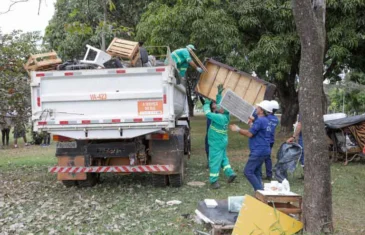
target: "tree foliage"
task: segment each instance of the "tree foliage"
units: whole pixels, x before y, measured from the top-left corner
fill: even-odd
[[[38,52],[37,43],[41,41],[40,32],[35,32],[23,33],[20,31],[14,31],[8,34],[2,34],[0,30],[0,113],[4,114],[11,107],[12,110],[16,110],[20,118],[23,118],[26,122],[30,111],[30,90],[28,76],[22,65],[27,61],[30,54],[34,54]]]
[[[55,5],[55,13],[46,29],[45,40],[49,47],[57,51],[61,58],[65,59],[82,58],[85,52],[85,45],[88,44],[100,48],[102,44],[102,38],[103,31],[107,42],[109,42],[115,37],[119,37],[129,39],[133,38],[135,33],[135,27],[143,10],[150,1],[146,0],[139,1],[127,0],[100,1],[98,0],[58,0]],[[103,6],[107,3],[107,20],[104,24]]]

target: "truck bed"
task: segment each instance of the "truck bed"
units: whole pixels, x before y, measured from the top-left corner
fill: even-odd
[[[176,84],[172,65],[162,67],[153,67],[110,69],[63,71],[35,72],[31,73],[32,101],[32,117],[35,130],[40,130],[77,139],[108,139],[131,138],[160,130],[164,128],[175,128],[175,121],[184,114],[186,102],[186,92],[184,87]]]

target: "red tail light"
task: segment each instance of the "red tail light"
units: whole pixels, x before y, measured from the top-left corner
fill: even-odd
[[[45,75],[45,73],[38,73],[37,72],[36,77],[44,77]]]
[[[142,122],[144,120],[141,118],[136,118],[132,120],[135,122]]]
[[[41,101],[40,102],[40,97],[37,97],[37,106],[40,107]]]
[[[92,122],[89,120],[82,120],[82,124],[90,124]]]
[[[64,75],[67,76],[73,76],[75,74],[72,72],[65,72]]]
[[[68,125],[70,123],[67,121],[60,121],[60,125]]]
[[[165,68],[158,68],[157,67],[156,72],[164,72],[165,70]]]
[[[67,137],[59,135],[53,135],[53,141],[69,141],[74,139]]]

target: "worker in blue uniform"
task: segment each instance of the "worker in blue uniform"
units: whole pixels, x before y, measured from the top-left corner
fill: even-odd
[[[270,106],[271,108],[270,101],[265,100],[256,105],[256,113],[258,117],[252,124],[249,130],[242,129],[235,125],[230,125],[230,130],[237,132],[241,135],[249,137],[249,146],[250,152],[248,161],[244,169],[244,174],[255,190],[263,190],[261,169],[264,162],[266,158],[270,157],[270,146],[267,140],[267,136],[268,132],[267,129],[269,121],[266,116],[271,111]]]
[[[270,150],[272,153],[272,149],[275,142],[275,135],[276,127],[278,126],[279,122],[278,118],[275,116],[275,112],[279,109],[279,105],[277,101],[273,100],[269,102],[271,106],[270,108],[271,112],[269,114],[268,112],[267,118],[269,121],[268,125],[267,130],[269,133],[268,137],[267,135],[267,139],[269,142],[270,146]],[[272,164],[271,155],[269,158],[265,159],[266,179],[268,180],[272,180]]]

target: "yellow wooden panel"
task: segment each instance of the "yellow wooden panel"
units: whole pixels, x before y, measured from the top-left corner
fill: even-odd
[[[266,86],[262,86],[260,90],[258,96],[257,94],[256,100],[252,103],[256,104],[259,103],[264,100],[266,90]]]
[[[232,89],[230,90],[234,91],[237,85],[240,78],[240,74],[231,71],[229,75],[228,75],[224,85],[225,89]]]
[[[245,76],[241,75],[237,84],[234,90],[233,91],[239,96],[243,98],[245,95],[252,80],[251,79],[247,79]]]
[[[253,105],[255,105],[255,103],[254,103],[261,89],[261,88],[265,85],[261,83],[254,80],[252,80],[243,98],[245,101]]]
[[[246,194],[244,204],[241,209],[234,228],[232,235],[263,235],[261,234],[279,235],[283,234],[284,231],[286,235],[291,235],[296,233],[303,228],[303,224],[287,215],[277,210]]]
[[[208,64],[207,68],[208,72],[202,74],[202,75],[200,78],[198,86],[201,94],[208,97],[215,80],[217,74],[219,69],[219,66],[212,64]],[[213,97],[209,97],[210,98],[215,100],[215,96]]]
[[[216,76],[216,78],[213,83],[209,94],[209,97],[215,100],[218,91],[217,86],[220,84],[224,84],[225,81],[229,72],[229,70],[225,68],[221,67],[220,67],[218,72]]]

